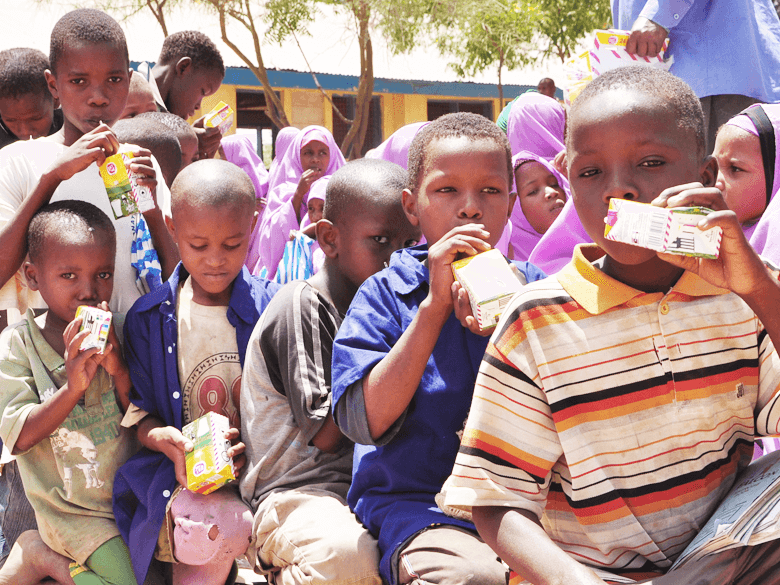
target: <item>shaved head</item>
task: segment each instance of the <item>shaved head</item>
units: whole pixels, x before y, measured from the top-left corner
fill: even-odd
[[[231,207],[244,206],[248,209],[254,211],[256,203],[254,186],[247,174],[236,165],[222,160],[209,159],[195,162],[181,171],[171,186],[171,206],[172,214],[175,221],[177,210],[185,206],[194,209],[204,209],[216,207]]]

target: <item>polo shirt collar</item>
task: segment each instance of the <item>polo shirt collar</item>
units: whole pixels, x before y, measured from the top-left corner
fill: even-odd
[[[45,367],[49,372],[53,372],[59,368],[64,366],[64,358],[55,351],[45,339],[34,317],[32,310],[28,309],[26,316],[26,320],[29,326],[30,337],[34,346],[36,353]]]
[[[429,278],[429,271],[423,263],[428,258],[428,248],[426,243],[397,251],[392,254],[387,278],[393,289],[403,295],[409,294],[424,285],[428,286]]]
[[[556,276],[564,290],[590,314],[600,314],[612,308],[622,305],[634,298],[647,294],[614,279],[604,273],[591,263],[605,255],[604,251],[594,244],[580,244],[575,248],[572,260]],[[692,272],[685,271],[671,290],[678,293],[690,296],[715,296],[729,293],[729,291],[712,285]]]

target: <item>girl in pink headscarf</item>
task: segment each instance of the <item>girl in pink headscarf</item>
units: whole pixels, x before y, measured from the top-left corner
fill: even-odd
[[[382,159],[397,164],[408,171],[408,152],[412,141],[418,132],[431,122],[416,122],[404,126],[395,131],[390,137],[377,147],[371,150],[366,154],[366,158]]]
[[[307,126],[297,135],[279,163],[275,176],[269,185],[268,203],[261,222],[257,252],[259,259],[252,272],[257,275],[263,267],[267,268],[268,277],[272,278],[275,274],[291,230],[297,230],[306,213],[306,205],[310,186],[318,179],[326,175],[331,175],[346,162],[332,135],[326,128],[319,126]]]
[[[279,163],[284,157],[287,151],[297,135],[300,133],[300,129],[292,126],[288,126],[280,130],[277,135],[275,143],[275,156],[269,168],[269,184],[275,184],[278,173]]]
[[[507,123],[507,134],[513,156],[523,151],[530,152],[544,158],[549,161],[553,160],[557,154],[564,150],[565,110],[556,100],[535,92],[529,92],[518,97],[513,103]]]

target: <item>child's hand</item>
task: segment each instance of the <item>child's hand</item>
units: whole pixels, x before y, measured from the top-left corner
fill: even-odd
[[[71,178],[77,173],[89,167],[94,162],[100,167],[107,157],[117,153],[119,149],[119,143],[114,133],[108,125],[101,123],[96,128],[82,136],[68,148],[57,160],[51,168],[60,182]]]
[[[302,230],[301,233],[312,239],[316,239],[316,227],[317,223],[311,223]]]
[[[132,153],[133,157],[129,165],[129,169],[134,175],[138,185],[149,188],[155,201],[157,201],[157,189],[158,181],[155,169],[151,159],[152,155],[151,150],[131,144],[131,148],[127,151]]]
[[[103,359],[100,365],[113,377],[123,376],[128,374],[127,366],[123,357],[120,343],[117,336],[114,323],[112,321],[106,346],[103,352]],[[105,300],[98,305],[99,309],[109,312],[108,303]]]
[[[89,331],[78,332],[83,320],[79,316],[67,326],[63,334],[65,345],[65,363],[67,378],[67,390],[79,397],[83,396],[94,377],[98,368],[105,356],[99,353],[97,348],[92,348],[84,351],[80,350],[81,344],[90,335]]]
[[[192,124],[198,139],[198,146],[199,160],[203,160],[209,158],[213,158],[219,149],[221,142],[222,134],[218,128],[205,128],[204,123],[206,114]]]
[[[493,332],[495,328],[490,328],[483,331],[479,327],[478,321],[473,315],[468,293],[460,284],[457,280],[454,280],[451,290],[455,314],[462,326],[478,336],[490,336]]]
[[[236,478],[240,478],[240,474],[246,463],[246,457],[244,453],[245,449],[245,444],[239,440],[240,438],[240,431],[236,428],[231,428],[224,434],[224,438],[230,440],[233,446],[227,451],[228,456],[232,458]]]
[[[490,244],[486,241],[490,236],[482,224],[466,224],[453,229],[429,248],[428,265],[430,280],[430,287],[429,296],[432,302],[440,306],[452,309],[454,305],[452,263],[459,258],[472,256],[490,249]]]
[[[704,187],[701,183],[695,182],[664,189],[658,197],[650,203],[655,206],[672,208],[675,207],[684,207],[699,206],[708,208],[714,211],[719,211],[729,209],[720,190],[714,187]]]
[[[158,451],[163,453],[174,463],[176,479],[179,484],[183,486],[187,485],[185,453],[191,451],[194,447],[191,441],[185,437],[179,429],[171,426],[161,426],[150,430],[147,435],[152,447]]]

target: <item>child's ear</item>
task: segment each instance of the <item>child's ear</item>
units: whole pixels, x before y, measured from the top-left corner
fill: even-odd
[[[701,182],[704,187],[709,187],[714,186],[717,179],[718,171],[718,165],[717,160],[714,156],[708,155],[702,162],[700,172]]]
[[[44,73],[47,85],[55,103],[55,108],[59,106],[59,100],[56,79],[50,70],[46,69]]]
[[[253,232],[259,217],[259,213],[256,209],[253,214],[253,217],[249,233],[252,234]]]
[[[556,155],[552,162],[553,167],[559,172],[568,180],[568,174],[567,157],[566,150],[563,150]]]
[[[34,291],[38,291],[39,287],[37,281],[37,269],[35,265],[28,261],[23,264],[23,271],[29,288]]]
[[[417,197],[408,189],[404,189],[402,193],[402,206],[405,214],[410,224],[416,227],[419,227],[419,219],[417,215]]]
[[[339,230],[333,223],[326,219],[321,219],[316,225],[316,238],[324,254],[329,258],[336,258],[338,255],[338,246]]]
[[[509,194],[509,201],[507,218],[510,218],[512,214],[514,206],[517,200],[517,193],[513,192]]]
[[[183,57],[176,63],[175,68],[176,74],[180,76],[184,74],[192,68],[192,61],[190,57]]]
[[[165,224],[168,231],[171,237],[178,246],[178,242],[176,238],[176,233],[175,224],[172,218],[166,215],[163,215]]]

